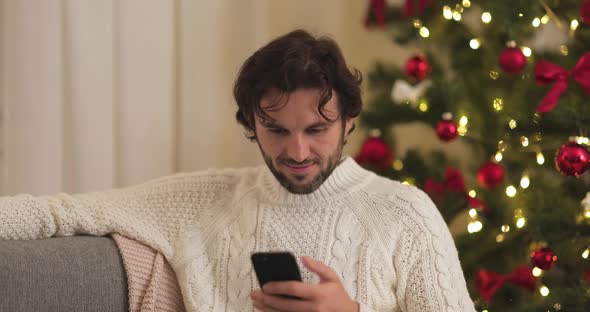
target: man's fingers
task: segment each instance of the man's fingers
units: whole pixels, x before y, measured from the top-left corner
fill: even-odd
[[[264,285],[262,289],[264,293],[271,295],[286,295],[296,297],[303,299],[311,299],[315,297],[317,289],[317,285],[313,284],[305,283],[297,281],[287,281],[283,282],[270,282]]]
[[[313,259],[309,257],[302,257],[302,261],[306,268],[312,272],[316,273],[320,278],[320,282],[335,281],[340,281],[340,277],[336,272],[326,265],[319,261]]]
[[[270,311],[293,312],[308,311],[312,310],[311,307],[311,301],[302,300],[296,299],[291,299],[265,293],[260,292],[252,295],[253,305],[258,309],[262,311]]]

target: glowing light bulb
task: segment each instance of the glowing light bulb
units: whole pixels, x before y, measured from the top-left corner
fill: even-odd
[[[588,258],[590,254],[590,250],[588,248],[584,250],[582,254],[582,258],[586,259]]]
[[[539,291],[542,296],[546,297],[550,293],[549,289],[545,286],[543,285],[540,289]]]
[[[519,229],[525,226],[526,222],[526,219],[522,217],[521,217],[517,219],[516,224],[517,228],[519,228]]]
[[[529,144],[529,139],[525,136],[521,136],[520,141],[521,139],[521,143],[523,147],[527,147]]]
[[[418,107],[421,112],[427,112],[429,108],[428,105],[428,104],[426,100],[422,100],[422,102],[421,100]]]
[[[548,23],[548,22],[550,19],[548,15],[544,15],[541,19],[541,23],[544,24]]]
[[[523,174],[523,175],[520,181],[520,186],[524,189],[528,188],[530,185],[530,179],[527,174]]]
[[[476,209],[472,208],[469,210],[469,214],[471,218],[476,218],[478,214]]]
[[[453,19],[456,21],[460,21],[462,18],[462,16],[460,12],[459,11],[455,11],[454,13],[453,11]]]
[[[536,28],[537,27],[539,27],[541,23],[541,20],[537,17],[535,17],[532,22],[532,26]]]
[[[476,220],[477,221],[473,221],[468,224],[468,232],[471,233],[479,232],[483,228],[483,224],[480,221]]]
[[[532,50],[528,47],[525,46],[521,48],[521,49],[523,53],[526,57],[530,57],[532,54]]]
[[[512,198],[513,196],[514,198],[517,192],[516,188],[512,185],[511,185],[506,188],[506,194],[507,196]]]
[[[537,277],[541,276],[543,272],[542,269],[538,268],[539,267],[534,267],[532,271],[533,276]]]
[[[510,231],[510,226],[508,225],[504,225],[501,227],[501,231],[505,233],[506,233]]]
[[[462,4],[465,8],[469,8],[471,5],[471,1],[469,0],[463,0],[462,3]]]
[[[394,170],[399,171],[403,169],[403,162],[401,160],[397,159],[395,161],[394,159],[393,166]]]
[[[500,98],[495,98],[493,101],[493,106],[494,110],[498,111],[498,112],[502,110],[503,108],[503,100]]]
[[[508,124],[511,130],[512,128],[512,130],[515,129],[517,127],[517,123],[516,120],[512,119],[511,119]]]
[[[466,116],[462,116],[459,121],[459,124],[463,126],[466,126],[468,123],[468,118]]]
[[[473,39],[471,39],[469,45],[471,48],[475,50],[479,48],[480,47],[480,43],[479,39],[475,38]]]
[[[570,25],[570,29],[573,31],[574,31],[578,28],[579,24],[579,22],[575,19],[571,21]]]
[[[474,190],[470,190],[468,193],[468,194],[471,198],[475,198],[477,195],[476,191]]]
[[[446,4],[443,8],[443,17],[448,20],[451,20],[453,17],[452,9],[448,6]]]
[[[491,22],[492,18],[492,15],[488,12],[483,12],[481,17],[482,21],[482,22],[487,24]]]
[[[497,162],[501,162],[501,161],[503,158],[503,156],[501,152],[499,150],[495,155],[494,157]]]
[[[541,152],[537,152],[536,157],[537,162],[539,165],[543,165],[545,161],[545,159],[542,153]]]
[[[422,37],[426,38],[429,37],[430,33],[428,29],[429,28],[423,27],[421,27],[419,31],[419,33]]]
[[[496,237],[496,242],[499,243],[503,242],[505,238],[504,234],[500,233],[502,234],[498,234]]]

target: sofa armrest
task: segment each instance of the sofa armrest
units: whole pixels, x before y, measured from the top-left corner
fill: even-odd
[[[111,237],[75,236],[71,237],[50,238],[41,240],[0,241],[0,311],[128,311],[128,298],[126,273],[118,249]]]

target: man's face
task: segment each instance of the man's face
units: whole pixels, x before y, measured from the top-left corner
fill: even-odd
[[[325,119],[320,115],[318,108],[320,97],[320,91],[316,89],[299,89],[280,98],[280,93],[276,90],[272,90],[261,99],[261,107],[274,120],[266,122],[256,116],[255,120],[256,138],[264,159],[269,168],[281,185],[291,193],[300,194],[308,194],[317,189],[329,176],[339,163],[342,153],[345,135],[352,125],[352,119],[347,120],[344,129],[339,115],[337,94],[333,91],[331,100],[323,107],[323,112],[332,122]],[[266,110],[266,108],[277,105],[275,109]]]

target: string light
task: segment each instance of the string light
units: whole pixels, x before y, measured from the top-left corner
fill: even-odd
[[[395,160],[394,160],[393,164],[393,168],[394,170],[399,171],[403,169],[403,162],[401,160],[397,159]]]
[[[482,21],[482,22],[487,24],[491,22],[492,18],[492,15],[488,12],[483,12],[481,17]]]
[[[499,243],[503,242],[505,237],[504,234],[500,233],[502,234],[498,234],[496,237],[496,242]]]
[[[468,213],[469,213],[470,217],[473,219],[477,218],[478,214],[476,209],[472,208],[471,208]]]
[[[462,17],[461,13],[457,11],[454,11],[453,14],[453,19],[456,21],[460,21]]]
[[[590,143],[590,139],[587,137],[577,137],[576,142],[577,143],[581,145],[588,145]]]
[[[418,28],[422,27],[422,23],[420,19],[415,19],[413,23],[414,27],[418,29]]]
[[[567,46],[565,45],[561,45],[560,48],[560,52],[563,56],[567,56],[569,54],[569,50]]]
[[[476,191],[474,190],[470,190],[468,193],[468,194],[471,198],[475,198],[477,195]]]
[[[483,229],[483,225],[480,221],[476,220],[471,222],[468,224],[468,232],[471,233],[475,233],[481,231],[482,227]]]
[[[427,38],[429,37],[430,33],[428,29],[429,28],[424,27],[421,27],[419,31],[419,33],[422,37]]]
[[[515,196],[517,192],[516,188],[512,185],[510,185],[506,188],[506,192],[505,190],[507,196],[512,198],[515,197]]]
[[[471,4],[470,0],[463,0],[462,3],[462,5],[466,8],[468,8],[472,5]]]
[[[521,48],[521,49],[523,53],[526,57],[530,57],[532,54],[532,50],[528,47],[525,46]]]
[[[529,139],[525,136],[521,136],[520,141],[521,139],[521,144],[523,147],[527,147],[529,144]]]
[[[502,140],[501,139],[498,143],[498,147],[499,151],[503,152],[507,149],[508,145]]]
[[[588,248],[584,250],[582,254],[582,258],[587,259],[588,259],[588,258],[590,254],[590,249]]]
[[[571,31],[575,31],[578,27],[579,26],[579,22],[575,19],[571,21],[570,26]]]
[[[548,15],[544,15],[541,19],[541,23],[543,24],[547,24],[549,20],[550,19]]]
[[[541,276],[543,272],[542,269],[538,268],[539,267],[534,267],[532,271],[533,276],[537,277]]]
[[[477,50],[480,46],[480,42],[479,39],[475,38],[473,39],[471,39],[469,45],[473,50]]]
[[[510,226],[508,225],[504,225],[501,227],[501,231],[505,233],[506,233],[510,231]]]
[[[524,227],[526,223],[526,219],[523,217],[519,217],[516,222],[516,226],[519,230],[520,229]]]
[[[499,77],[499,72],[497,71],[491,70],[489,73],[490,78],[494,80],[497,80]]]
[[[528,175],[529,174],[525,172],[522,176],[520,182],[520,186],[524,189],[528,188],[530,184],[530,180]]]
[[[495,98],[493,101],[493,108],[497,111],[499,112],[500,111],[503,109],[503,100],[500,98]]]
[[[428,102],[424,99],[422,100],[421,100],[418,107],[421,112],[427,112],[429,107],[428,106]]]
[[[453,17],[453,13],[450,7],[446,5],[444,6],[443,7],[443,17],[448,20],[451,20]]]
[[[497,162],[501,162],[503,158],[503,156],[501,152],[499,150],[495,155],[494,157]]]
[[[537,162],[539,165],[543,165],[545,161],[545,159],[542,153],[543,152],[537,152],[536,157]]]
[[[541,23],[541,20],[537,17],[535,17],[532,22],[532,26],[536,28],[537,27],[539,27]]]
[[[541,295],[545,297],[548,296],[549,292],[550,292],[548,288],[547,287],[543,285],[540,289],[539,291]]]
[[[508,124],[510,129],[514,130],[517,126],[517,124],[516,120],[512,119],[511,119]]]

